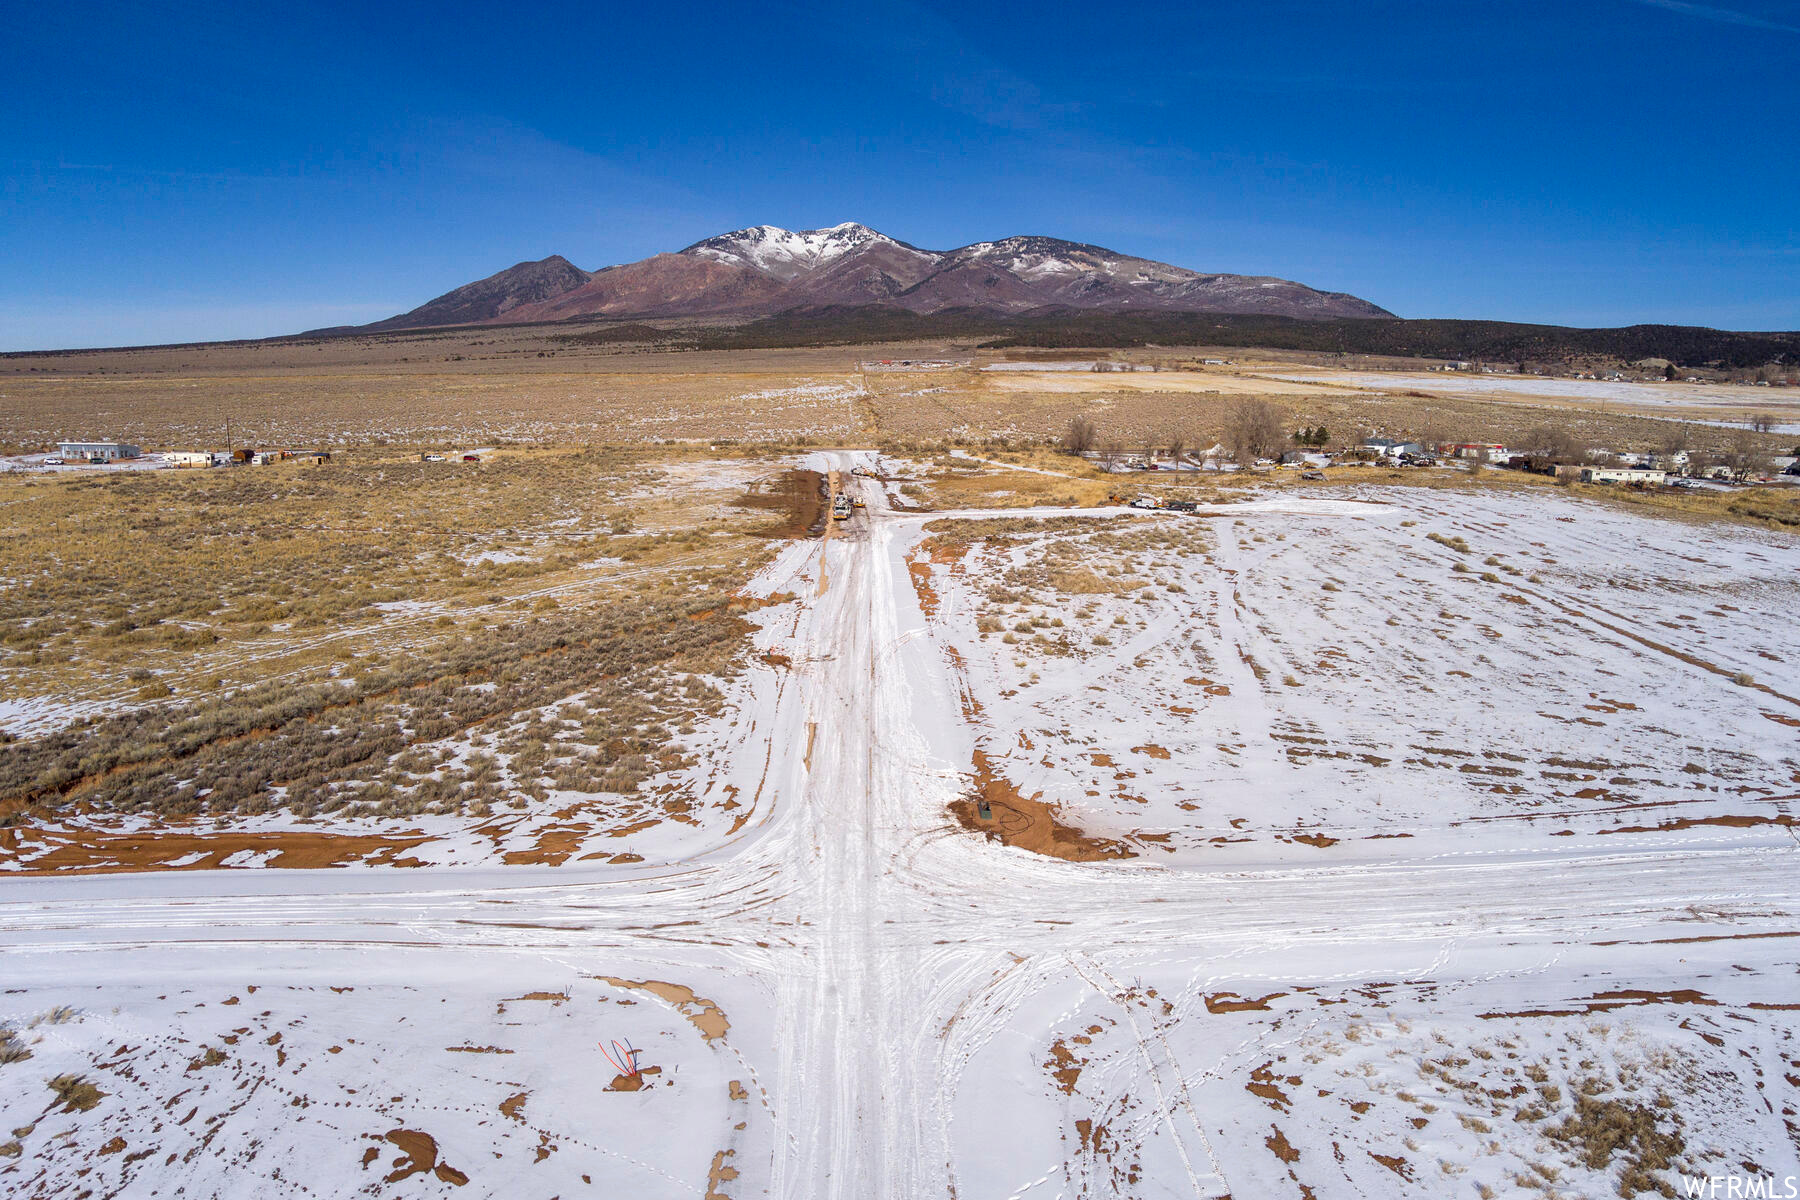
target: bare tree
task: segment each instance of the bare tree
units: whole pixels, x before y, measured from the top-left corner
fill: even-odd
[[[1734,479],[1741,482],[1753,475],[1762,473],[1768,469],[1767,456],[1754,433],[1748,430],[1735,432],[1724,457],[1724,465],[1729,468]]]
[[[1565,428],[1558,426],[1546,425],[1535,428],[1527,435],[1526,444],[1528,450],[1558,464],[1581,462],[1583,455],[1583,448],[1575,437]]]
[[[1186,444],[1184,436],[1178,432],[1169,436],[1168,441],[1169,452],[1174,464],[1174,469],[1178,471],[1183,469],[1183,460]]]
[[[1434,420],[1427,419],[1421,423],[1415,436],[1416,440],[1426,447],[1427,451],[1435,456],[1443,452],[1442,448],[1449,440],[1442,424]]]
[[[1754,415],[1750,420],[1750,428],[1759,433],[1771,433],[1777,423],[1777,418],[1767,413]]]
[[[1092,420],[1084,415],[1076,415],[1069,423],[1063,435],[1062,446],[1067,452],[1077,455],[1085,454],[1093,449],[1097,440],[1097,431]]]
[[[1226,414],[1222,441],[1235,462],[1243,466],[1251,465],[1258,457],[1279,452],[1284,437],[1278,411],[1266,401],[1245,398],[1236,402]]]

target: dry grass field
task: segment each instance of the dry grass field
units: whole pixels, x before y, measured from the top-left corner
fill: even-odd
[[[1620,450],[1660,446],[1678,425],[1693,449],[1723,450],[1733,431],[1713,425],[1677,423],[1623,403],[1580,404],[1565,398],[1501,392],[1477,396],[1420,391],[1396,373],[1391,387],[1370,387],[1367,372],[1337,374],[1275,356],[1234,352],[1232,366],[1198,366],[1202,348],[1173,348],[1097,355],[1109,361],[1167,367],[1154,372],[985,371],[996,359],[1066,361],[1096,354],[982,351],[965,343],[670,353],[646,342],[589,341],[581,328],[537,326],[352,338],[0,356],[0,454],[42,450],[64,437],[116,437],[159,449],[223,448],[227,420],[237,445],[457,448],[491,445],[626,445],[660,441],[889,446],[1041,442],[1057,437],[1077,414],[1094,420],[1103,443],[1132,448],[1179,434],[1192,446],[1214,443],[1230,406],[1245,395],[1267,400],[1293,425],[1326,426],[1339,441],[1369,432],[1516,443],[1534,428],[1554,423],[1590,443]],[[954,370],[861,371],[864,361],[902,356],[967,362]]]
[[[622,797],[648,778],[687,761],[681,735],[718,709],[747,644],[735,591],[771,554],[784,514],[739,503],[756,480],[781,474],[771,462],[647,450],[498,453],[477,464],[375,456],[234,470],[0,474],[0,507],[8,526],[0,555],[0,728],[11,745],[0,768],[0,846],[20,851],[19,827],[86,814],[181,820],[202,815],[485,816],[494,808],[547,800],[551,791]]]
[[[225,448],[227,420],[236,445],[340,448],[370,446],[469,448],[492,445],[627,444],[666,440],[764,442],[801,438],[839,440],[857,436],[856,380],[842,371],[813,374],[747,372],[595,374],[466,372],[295,373],[262,376],[235,375],[5,380],[0,440],[8,450],[42,449],[70,436],[118,438],[161,449]]]
[[[1190,448],[1212,445],[1221,435],[1229,408],[1247,396],[1275,405],[1288,427],[1325,427],[1339,444],[1373,431],[1425,440],[1491,441],[1517,446],[1539,427],[1556,426],[1589,444],[1619,451],[1660,447],[1679,428],[1691,449],[1722,453],[1736,432],[1727,427],[1664,419],[1616,406],[1580,406],[1565,400],[1522,395],[1477,397],[1427,394],[1400,387],[1387,391],[1273,379],[1253,366],[1153,372],[985,372],[973,369],[936,376],[869,376],[879,433],[896,442],[948,439],[974,443],[1037,443],[1058,437],[1074,417],[1085,416],[1095,423],[1101,443],[1135,451],[1180,435]],[[1762,441],[1771,452],[1792,445],[1794,438],[1770,435]]]

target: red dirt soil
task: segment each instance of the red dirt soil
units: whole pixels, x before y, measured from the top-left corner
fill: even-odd
[[[1136,852],[1119,841],[1092,837],[1058,820],[1055,807],[1036,798],[1024,798],[1012,784],[993,770],[986,754],[978,748],[974,753],[974,793],[951,802],[949,809],[958,822],[966,829],[1011,846],[1068,861],[1086,862],[1136,857]],[[991,821],[979,818],[978,801],[986,800],[993,814]]]
[[[275,854],[265,866],[288,869],[313,869],[344,866],[354,861],[388,866],[419,865],[413,860],[401,860],[396,856],[430,839],[424,836],[335,835],[301,832],[256,834],[228,833],[185,833],[154,829],[125,834],[98,832],[38,831],[35,841],[21,829],[1,831],[0,844],[0,860],[53,839],[61,844],[34,858],[15,874],[36,875],[59,873],[111,873],[158,870],[199,870],[220,868],[226,858],[243,851]],[[194,860],[175,867],[170,863],[191,856]]]

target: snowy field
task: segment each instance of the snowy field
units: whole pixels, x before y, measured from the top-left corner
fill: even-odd
[[[989,730],[984,753],[1017,787],[1079,815],[1077,825],[1113,836],[1154,835],[1143,849],[1191,866],[1317,860],[1324,839],[1338,857],[1464,850],[1477,827],[1488,850],[1555,837],[1642,837],[1645,827],[1679,823],[1693,837],[1786,835],[1787,801],[1759,799],[1795,791],[1797,700],[1784,660],[1800,639],[1800,589],[1792,537],[1668,523],[1564,498],[1419,489],[1376,504],[1344,499],[1273,500],[1216,510],[1205,519],[1099,532],[1013,533],[931,569],[939,632]]]
[[[1713,424],[1744,424],[1744,419],[1722,419],[1720,410],[1734,410],[1744,415],[1768,413],[1778,416],[1773,432],[1800,433],[1800,395],[1788,389],[1716,384],[1660,383],[1542,378],[1533,376],[1467,374],[1460,372],[1405,373],[1401,372],[1262,372],[1263,377],[1297,383],[1329,384],[1382,391],[1417,391],[1437,395],[1564,400],[1602,409],[1609,405],[1648,415]]]
[[[845,476],[868,507],[823,540],[792,543],[755,581],[758,661],[730,695],[729,714],[694,733],[695,778],[736,804],[728,819],[668,824],[636,860],[537,865],[136,873],[1,880],[0,1184],[9,1195],[172,1194],[896,1197],[1625,1195],[1680,1189],[1682,1175],[1800,1175],[1799,937],[1792,804],[1800,798],[1800,694],[1784,661],[1800,639],[1800,539],[1657,519],[1557,496],[1423,489],[1274,496],[1185,515],[1086,510],[904,513],[877,480]],[[818,469],[880,464],[848,453],[813,456]],[[606,1055],[615,1040],[637,1049],[636,1078]]]

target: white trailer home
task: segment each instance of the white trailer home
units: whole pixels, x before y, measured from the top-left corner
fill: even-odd
[[[67,461],[111,461],[139,458],[143,451],[138,446],[114,441],[65,441],[57,443],[59,455]]]
[[[1666,472],[1652,469],[1632,468],[1583,467],[1580,471],[1580,481],[1584,483],[1662,485],[1666,480]]]

